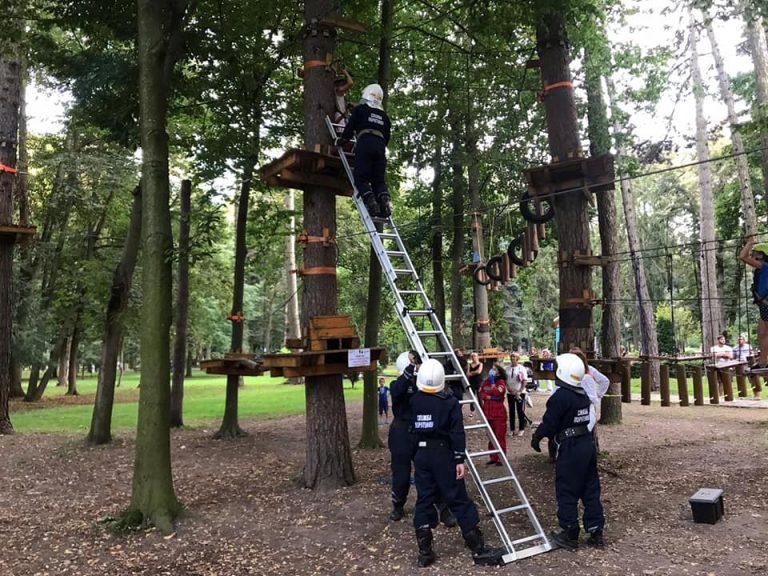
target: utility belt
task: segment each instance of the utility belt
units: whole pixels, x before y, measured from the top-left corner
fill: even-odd
[[[366,134],[370,134],[378,137],[382,139],[385,139],[384,133],[380,131],[375,129],[364,129],[357,132],[357,136],[358,138]]]
[[[438,448],[450,448],[450,441],[443,439],[437,439],[430,438],[426,439],[419,439],[416,446],[420,449],[427,448],[431,449]]]
[[[583,424],[584,425],[579,425],[570,427],[563,430],[556,435],[556,440],[559,444],[566,439],[579,437],[590,433],[590,431],[587,425]]]

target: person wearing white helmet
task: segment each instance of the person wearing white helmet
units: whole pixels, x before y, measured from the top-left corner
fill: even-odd
[[[754,269],[752,287],[753,299],[759,310],[758,333],[758,341],[759,353],[756,363],[752,366],[752,370],[765,370],[768,366],[768,268],[765,264],[768,259],[768,243],[755,244],[755,237],[749,237],[739,254],[739,259]],[[756,389],[756,399],[759,399],[758,389]]]
[[[605,523],[597,465],[597,452],[589,425],[591,401],[582,386],[586,371],[584,361],[577,354],[568,353],[557,356],[556,383],[560,389],[548,399],[542,421],[532,436],[531,447],[541,453],[540,441],[545,437],[554,438],[557,446],[555,487],[557,503],[557,515],[561,531],[551,535],[552,540],[561,547],[572,550],[578,548],[580,528],[578,513],[578,501],[582,501],[584,507],[583,524],[586,531],[590,534],[587,545],[603,547],[603,529]]]
[[[361,102],[354,109],[336,145],[341,146],[354,136],[356,140],[354,167],[354,184],[371,217],[389,217],[391,213],[390,195],[386,182],[386,148],[389,142],[391,133],[391,122],[383,107],[383,90],[379,84],[370,84],[363,90]]]
[[[479,527],[479,517],[476,507],[468,495],[464,481],[465,471],[464,463],[466,442],[461,409],[457,399],[445,388],[445,376],[443,364],[434,359],[429,359],[422,364],[417,375],[417,393],[411,398],[412,425],[416,439],[417,450],[414,458],[417,499],[414,517],[414,525],[419,552],[418,565],[425,568],[437,559],[432,546],[432,530],[437,524],[438,518],[434,505],[440,495],[455,516],[466,544],[471,549],[476,564],[497,565],[505,550],[488,548]]]

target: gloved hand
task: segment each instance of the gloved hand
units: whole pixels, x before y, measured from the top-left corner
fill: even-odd
[[[337,137],[334,142],[334,145],[338,147],[342,146],[348,142],[349,141],[342,137]]]
[[[540,453],[542,451],[540,446],[541,438],[537,437],[536,435],[532,435],[531,440],[531,446],[535,451]]]
[[[495,374],[493,371],[489,371],[487,379],[488,381],[491,385],[495,384]]]

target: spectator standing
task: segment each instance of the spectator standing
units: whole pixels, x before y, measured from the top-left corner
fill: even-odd
[[[551,362],[552,354],[548,348],[544,348],[541,352],[541,358],[544,360],[541,365],[543,371],[554,371],[554,365],[552,361]],[[554,390],[554,382],[551,380],[543,380],[542,383],[546,388],[547,392],[551,394]]]
[[[504,398],[506,390],[506,371],[496,362],[487,375],[489,376],[480,384],[479,396],[482,402],[482,408],[492,430],[497,439],[502,451],[506,454],[506,426],[507,416],[504,404]],[[502,462],[499,454],[491,454],[487,464],[501,466]],[[493,449],[493,442],[489,441],[488,446],[489,450]]]
[[[733,355],[733,359],[744,362],[747,362],[749,358],[754,355],[753,349],[749,343],[747,342],[747,338],[746,334],[740,334],[737,340],[737,346],[733,347],[732,351]]]
[[[469,382],[470,388],[474,393],[477,398],[482,379],[483,365],[479,358],[479,354],[476,352],[472,352],[470,356],[470,360],[468,364],[467,375]],[[474,406],[470,403],[470,411],[474,412]]]
[[[384,377],[380,377],[379,380],[378,395],[379,403],[379,419],[383,416],[385,424],[388,421],[388,398],[389,388],[385,385],[385,381]]]
[[[526,423],[527,419],[525,415],[526,385],[528,381],[527,369],[519,363],[519,354],[513,352],[510,357],[511,363],[506,384],[507,390],[507,400],[509,411],[509,420],[510,432],[514,435],[523,436],[525,431]],[[515,413],[519,422],[518,432],[515,431]]]
[[[733,359],[733,351],[731,347],[727,345],[724,335],[717,335],[717,344],[711,347],[711,351],[712,359],[716,366],[724,364]],[[724,392],[723,378],[720,370],[715,371],[717,377],[719,394],[723,396]],[[731,368],[723,368],[729,370]]]

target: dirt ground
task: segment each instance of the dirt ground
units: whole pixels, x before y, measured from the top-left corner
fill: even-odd
[[[177,575],[316,574],[320,575],[393,574],[627,575],[767,575],[768,566],[768,410],[715,407],[645,407],[624,404],[624,425],[600,428],[603,499],[608,520],[605,550],[553,551],[497,568],[475,567],[457,529],[438,528],[434,536],[438,562],[428,569],[416,568],[412,518],[415,490],[410,494],[405,521],[389,523],[388,450],[353,451],[358,484],[323,494],[299,488],[294,481],[304,460],[304,417],[242,423],[251,435],[239,441],[212,441],[212,430],[184,430],[172,434],[176,492],[188,511],[171,537],[152,531],[115,537],[103,529],[99,520],[118,513],[129,502],[134,444],[132,438],[123,438],[107,448],[87,448],[80,437],[47,435],[0,437],[0,574],[6,576],[127,574]],[[508,437],[509,458],[544,527],[555,528],[553,469],[546,457],[531,450],[528,437]],[[701,487],[723,488],[726,518],[715,525],[693,523],[688,498]],[[360,404],[348,407],[354,443],[359,435]],[[545,396],[538,394],[532,415],[536,420],[542,413]],[[495,540],[494,529],[485,518],[484,527],[488,540]]]

